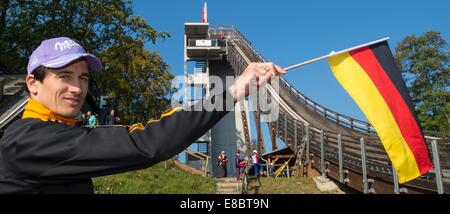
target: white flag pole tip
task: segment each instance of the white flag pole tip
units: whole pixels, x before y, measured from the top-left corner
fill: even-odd
[[[343,50],[337,52],[331,51],[330,54],[319,57],[303,62],[289,66],[284,68],[285,71],[289,70],[306,65],[307,64],[308,64],[333,56],[343,53],[351,51],[357,49],[367,46],[368,46],[385,41],[389,39],[389,37],[385,37],[385,38],[380,39],[367,43],[356,46]]]

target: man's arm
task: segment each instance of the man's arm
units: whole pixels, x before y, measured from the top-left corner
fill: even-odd
[[[203,106],[199,107],[193,106],[201,111],[194,111],[182,110],[166,112],[159,121],[150,121],[146,124],[136,124],[129,129],[122,127],[88,128],[74,127],[52,122],[43,122],[38,119],[24,119],[16,125],[12,125],[2,140],[1,149],[5,161],[11,170],[22,176],[38,178],[68,178],[72,179],[79,178],[86,178],[145,168],[159,162],[170,158],[178,154],[215,125],[228,111],[208,110]],[[223,109],[227,93],[206,99],[217,109]],[[229,93],[227,98],[231,98],[231,105],[234,105],[233,99]]]

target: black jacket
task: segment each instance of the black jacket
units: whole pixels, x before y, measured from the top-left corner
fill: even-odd
[[[0,193],[93,193],[92,177],[100,176],[145,168],[161,161],[166,160],[178,154],[215,125],[228,111],[207,111],[204,106],[198,108],[194,106],[190,108],[201,111],[172,111],[164,113],[160,120],[153,120],[144,125],[136,124],[130,127],[104,127],[91,128],[69,125],[58,122],[45,121],[31,118],[17,120],[6,129],[0,143]],[[230,93],[223,93],[220,99],[211,98],[214,106],[223,110],[226,95],[230,98]]]

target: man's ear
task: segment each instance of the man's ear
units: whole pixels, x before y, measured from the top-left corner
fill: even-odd
[[[25,81],[28,89],[30,93],[30,95],[36,96],[38,92],[38,81],[35,79],[33,74],[28,74]]]

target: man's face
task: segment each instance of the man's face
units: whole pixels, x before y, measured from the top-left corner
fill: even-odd
[[[36,81],[33,84],[31,92],[34,98],[41,102],[45,106],[55,113],[61,116],[73,118],[79,113],[87,93],[89,78],[89,70],[86,61],[82,60],[58,69],[47,69],[45,77],[42,82]]]

